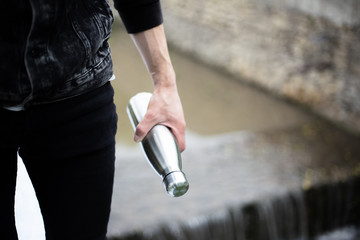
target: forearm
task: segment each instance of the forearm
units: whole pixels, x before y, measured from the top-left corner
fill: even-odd
[[[150,75],[153,80],[154,86],[155,92],[164,88],[171,88],[176,87],[175,73],[171,62],[169,54],[165,35],[163,25],[158,26],[142,32],[130,35],[138,49],[141,55]]]
[[[141,55],[151,77],[154,85],[154,92],[149,104],[148,110],[142,121],[137,126],[134,137],[135,141],[141,141],[152,127],[157,124],[161,124],[170,128],[178,142],[180,151],[185,150],[185,121],[183,111],[176,84],[176,77],[170,58],[163,27],[164,26],[160,25],[156,27],[136,34],[130,34]]]

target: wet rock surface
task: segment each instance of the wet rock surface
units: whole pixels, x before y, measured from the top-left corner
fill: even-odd
[[[347,134],[319,120],[299,127],[274,131],[263,131],[255,132],[243,131],[227,134],[206,137],[188,133],[188,149],[183,154],[183,169],[187,176],[191,187],[184,197],[174,199],[166,195],[160,179],[147,163],[139,147],[128,148],[119,146],[118,153],[112,213],[109,229],[109,236],[122,236],[136,232],[154,232],[162,226],[177,226],[202,221],[218,212],[241,206],[247,206],[260,201],[270,202],[275,198],[302,190],[306,191],[344,182],[359,175],[360,163],[360,139]],[[349,196],[343,192],[338,195],[332,190],[325,190],[326,194],[313,196],[312,203],[321,205],[329,203],[328,198],[345,198]],[[320,207],[311,206],[309,213],[313,214],[313,222],[321,221],[320,225],[325,224],[323,220],[328,217],[329,206],[318,212],[313,212]],[[304,222],[304,231],[322,232],[330,230],[330,223],[321,229],[310,229]],[[347,206],[348,209],[338,209],[345,214],[351,209],[357,213],[359,209]],[[311,195],[304,195],[298,201],[302,202],[311,199]],[[339,202],[333,201],[329,208],[335,206]],[[314,215],[323,213],[322,217]],[[357,205],[356,201],[351,203]]]

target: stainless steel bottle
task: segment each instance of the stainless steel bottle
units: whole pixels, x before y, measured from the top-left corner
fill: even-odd
[[[169,195],[173,197],[177,197],[181,196],[187,192],[189,185],[185,175],[181,170],[182,166],[182,162],[181,157],[176,140],[170,130],[166,126],[160,125],[155,125],[149,132],[140,144],[148,161],[156,172],[163,180],[164,187]],[[147,110],[150,99],[152,95],[151,93],[142,92],[137,94],[131,98],[127,107],[127,112],[134,129],[143,118]]]

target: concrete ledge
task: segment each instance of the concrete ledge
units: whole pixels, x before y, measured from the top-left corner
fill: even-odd
[[[272,236],[306,236],[310,238],[330,230],[346,226],[359,224],[360,214],[360,194],[358,190],[360,186],[359,140],[322,122],[314,122],[300,127],[290,129],[261,132],[241,132],[208,137],[202,137],[190,134],[187,143],[191,148],[184,152],[184,170],[190,182],[190,189],[186,195],[177,199],[169,198],[162,188],[161,181],[151,170],[142,157],[141,152],[118,149],[119,153],[117,172],[109,234],[113,239],[207,239],[231,239],[232,234],[244,234],[250,240],[280,239]],[[145,169],[134,174],[133,169]],[[269,239],[260,233],[268,234]],[[196,236],[191,238],[187,235]]]
[[[360,44],[359,5],[358,1],[300,1],[283,1],[263,0],[251,1],[247,0],[237,1],[186,1],[169,0],[163,2],[166,28],[168,39],[172,46],[195,57],[200,60],[225,71],[240,79],[246,79],[248,83],[256,85],[279,96],[301,104],[322,116],[353,132],[360,133],[360,70]]]
[[[289,8],[301,11],[312,16],[316,18],[323,17],[339,26],[344,25],[355,25],[360,23],[360,5],[359,1],[355,0],[345,0],[341,1],[335,0],[300,0],[302,1],[294,0],[254,0],[260,4],[271,6],[275,6],[279,8]]]
[[[121,237],[115,237],[110,239],[115,240],[182,240],[186,239],[207,240],[228,240],[239,239],[254,240],[277,239],[315,239],[325,233],[347,226],[355,226],[359,227],[360,221],[360,195],[358,189],[360,186],[360,178],[356,177],[344,182],[339,182],[330,184],[320,185],[304,191],[296,192],[292,192],[270,199],[232,207],[216,213],[211,213],[206,217],[191,220],[185,223],[179,224],[170,223],[165,225],[159,226],[151,231],[142,232],[140,231]]]

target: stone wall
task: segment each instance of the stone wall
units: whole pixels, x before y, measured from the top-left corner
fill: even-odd
[[[164,11],[166,32],[170,44],[181,50],[186,52],[207,63],[225,70],[235,76],[262,87],[277,95],[305,105],[317,113],[354,132],[360,133],[360,2],[355,0],[225,0],[166,0],[162,2]]]

